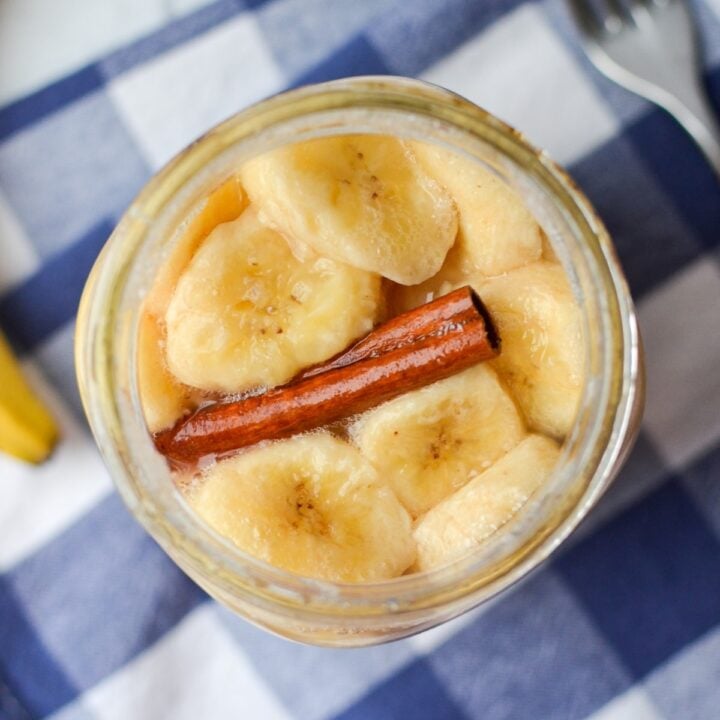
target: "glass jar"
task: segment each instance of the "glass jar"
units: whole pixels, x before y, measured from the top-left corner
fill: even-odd
[[[193,143],[150,180],[127,211],[95,264],[81,301],[76,336],[76,362],[82,398],[94,435],[112,476],[129,509],[176,563],[213,597],[252,622],[287,638],[327,646],[362,646],[399,638],[442,623],[490,598],[539,565],[574,529],[614,478],[637,431],[642,406],[643,386],[642,356],[632,299],[606,230],[589,203],[565,172],[506,124],[466,100],[440,88],[405,78],[367,77],[310,86],[270,98],[230,118]],[[576,422],[564,445],[559,464],[541,493],[533,497],[514,519],[475,552],[437,570],[370,584],[339,584],[301,577],[253,558],[204,525],[190,509],[174,485],[165,462],[155,450],[145,426],[139,401],[135,363],[137,328],[141,302],[171,244],[174,229],[197,209],[205,196],[250,157],[285,143],[347,132],[390,134],[439,143],[478,160],[515,188],[541,224],[568,274],[582,311],[587,355],[586,380]]]

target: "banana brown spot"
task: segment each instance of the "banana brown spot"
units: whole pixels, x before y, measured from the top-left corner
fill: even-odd
[[[301,481],[293,487],[294,503],[294,507],[296,518],[291,523],[293,528],[307,532],[314,535],[327,535],[329,531],[329,527],[321,511],[315,507],[315,500],[313,494],[307,487],[305,482]]]
[[[430,450],[432,458],[436,460],[440,458],[440,447],[439,443],[432,442],[430,446]]]

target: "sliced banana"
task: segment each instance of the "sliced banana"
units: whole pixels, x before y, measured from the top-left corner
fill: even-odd
[[[248,204],[247,198],[239,183],[238,177],[232,176],[210,193],[197,213],[185,224],[180,229],[167,257],[161,266],[145,301],[145,309],[158,318],[163,318],[172,295],[176,282],[189,263],[196,251],[214,228],[223,223],[237,219]]]
[[[417,561],[414,569],[423,571],[444,565],[477,547],[511,519],[544,483],[558,460],[560,449],[554,441],[539,435],[530,435],[488,469],[428,512],[416,525],[414,534],[417,544]]]
[[[400,500],[413,516],[418,516],[464,485],[519,442],[525,434],[522,420],[512,400],[500,384],[493,370],[486,365],[478,365],[454,376],[402,396],[364,414],[351,428],[351,435],[363,454],[371,461],[394,490]]]
[[[164,331],[160,323],[154,315],[145,312],[141,317],[138,333],[138,352],[137,356],[138,384],[140,399],[148,429],[153,433],[158,432],[171,426],[187,412],[196,407],[200,398],[200,394],[179,382],[168,369],[165,359],[165,342]]]
[[[380,580],[402,574],[414,561],[415,551],[410,519],[390,488],[381,482],[374,468],[351,446],[325,433],[317,433],[270,444],[220,462],[208,471],[201,486],[190,495],[190,504],[210,526],[230,539],[243,550],[274,565],[302,575],[338,582],[356,582]]]
[[[472,283],[490,312],[501,339],[501,353],[492,363],[510,389],[531,428],[561,439],[568,433],[575,416],[584,380],[584,346],[580,311],[562,267],[556,264],[542,261],[515,270],[505,275]]]
[[[273,386],[287,381],[302,368],[325,359],[345,348],[350,342],[372,329],[380,303],[380,276],[321,257],[302,262],[294,257],[282,236],[261,224],[251,206],[235,221],[218,226],[202,245],[178,281],[167,311],[167,357],[169,369],[183,383],[207,390],[234,394],[258,386]]]
[[[540,227],[522,201],[512,189],[478,163],[438,146],[413,141],[412,148],[425,170],[445,188],[453,198],[459,212],[458,259],[465,273],[479,272],[487,276],[496,275],[539,259],[542,251]]]
[[[195,407],[200,398],[200,394],[177,380],[168,368],[166,358],[165,315],[177,281],[200,246],[214,228],[223,223],[236,219],[242,212],[248,202],[237,177],[233,176],[212,191],[202,204],[198,212],[182,226],[168,256],[162,264],[144,301],[138,332],[137,368],[140,398],[148,428],[151,432],[157,432],[171,426],[187,412]]]
[[[395,138],[384,136],[356,135],[320,139],[284,146],[247,162],[241,170],[242,182],[250,197],[261,209],[263,219],[284,234],[311,247],[319,254],[384,276],[401,284],[417,284],[437,273],[456,236],[457,219],[452,200],[437,182],[424,173],[404,144]]]

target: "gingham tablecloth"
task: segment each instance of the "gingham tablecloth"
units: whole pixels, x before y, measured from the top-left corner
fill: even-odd
[[[584,59],[562,1],[520,2],[509,0],[220,0],[202,6],[0,109],[0,322],[63,425],[63,442],[50,462],[36,470],[0,457],[0,718],[74,720],[405,718],[659,720],[720,719],[720,188],[688,137],[661,111],[609,84]],[[254,628],[217,605],[180,572],[131,518],[114,492],[83,421],[74,380],[71,349],[76,307],[87,272],[121,212],[151,173],[208,126],[257,99],[296,83],[371,72],[416,75],[458,91],[516,125],[568,167],[606,219],[639,305],[648,358],[649,392],[646,417],[636,451],[606,499],[561,553],[513,591],[452,623],[405,641],[352,652],[293,645]],[[703,38],[706,82],[720,104],[720,4],[715,0],[694,3]]]

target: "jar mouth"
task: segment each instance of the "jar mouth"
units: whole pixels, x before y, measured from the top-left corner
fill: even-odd
[[[190,145],[150,180],[124,215],[93,269],[81,302],[76,339],[76,361],[83,404],[104,459],[126,504],[166,551],[192,575],[208,576],[224,592],[257,604],[283,605],[315,615],[371,616],[389,612],[399,613],[456,602],[471,595],[477,602],[512,584],[547,557],[580,522],[612,479],[612,471],[629,428],[640,367],[638,330],[628,289],[604,225],[567,173],[514,129],[468,101],[441,88],[407,78],[382,76],[354,78],[301,88],[265,100],[233,116]],[[530,499],[516,517],[473,552],[441,568],[374,583],[342,584],[299,576],[251,556],[205,525],[191,510],[175,487],[165,462],[155,451],[140,407],[134,361],[140,300],[153,276],[170,229],[225,167],[237,167],[242,160],[282,143],[322,134],[344,134],[360,130],[439,142],[479,159],[521,192],[541,224],[558,239],[557,252],[582,303],[588,364],[583,394],[574,428],[564,444],[560,462],[542,490]]]

